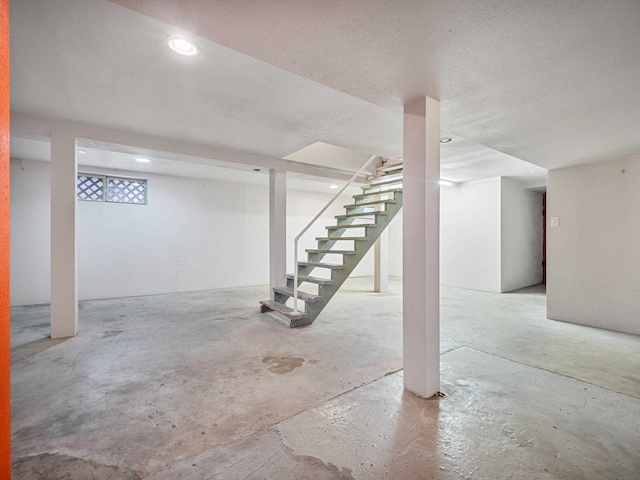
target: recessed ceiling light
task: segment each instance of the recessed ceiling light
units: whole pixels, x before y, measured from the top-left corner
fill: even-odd
[[[173,37],[168,40],[168,44],[171,49],[176,52],[182,55],[191,56],[198,54],[198,49],[196,45],[189,41],[182,38]]]
[[[453,140],[453,139],[449,137],[445,137],[440,139],[440,143],[444,144],[449,143]]]
[[[340,187],[337,185],[333,184],[328,187],[331,189],[337,189]]]
[[[439,180],[438,184],[445,186],[449,186],[453,185],[453,182],[445,180]]]
[[[136,158],[136,161],[142,163],[149,163],[150,161],[149,159],[145,158]]]
[[[79,148],[78,153],[82,154],[86,154],[86,150],[80,149]]]
[[[544,172],[544,169],[535,169],[537,170],[532,170],[531,173],[540,173]]]

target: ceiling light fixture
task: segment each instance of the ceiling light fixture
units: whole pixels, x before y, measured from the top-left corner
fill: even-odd
[[[444,144],[452,142],[453,139],[449,137],[445,137],[440,139],[440,143]]]
[[[187,56],[192,56],[197,54],[198,50],[197,46],[193,43],[185,39],[176,37],[173,37],[168,40],[168,44],[171,49],[177,53]]]
[[[136,158],[136,161],[142,163],[149,163],[150,161],[149,159],[145,158]]]
[[[340,187],[337,185],[333,184],[328,187],[331,189],[337,189]]]
[[[453,182],[445,180],[439,180],[438,184],[445,186],[449,186],[453,185]]]
[[[78,153],[82,154],[86,154],[86,150],[80,149],[79,148]]]

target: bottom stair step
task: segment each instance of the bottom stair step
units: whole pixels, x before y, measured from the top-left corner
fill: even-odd
[[[297,295],[299,297],[297,298],[309,303],[318,301],[322,300],[322,296],[315,295],[298,290]],[[290,297],[294,297],[294,290],[289,288],[283,287],[274,287],[273,290],[275,292],[283,295],[287,295]]]
[[[304,312],[296,312],[292,309],[281,303],[270,300],[260,301],[260,303],[262,306],[263,314],[266,309],[277,312],[293,320],[297,320],[307,318],[308,314]]]

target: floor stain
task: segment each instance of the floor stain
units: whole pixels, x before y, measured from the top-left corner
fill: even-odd
[[[116,330],[115,330],[104,331],[102,338],[106,338],[113,337],[123,332],[122,331]]]
[[[58,453],[46,453],[38,455],[20,458],[12,462],[12,478],[16,480],[84,480],[89,479],[112,480],[142,480],[139,475],[124,467],[103,465],[93,461],[69,456]]]
[[[291,356],[284,357],[268,356],[262,359],[262,363],[270,364],[269,371],[273,373],[280,374],[284,374],[289,373],[299,367],[304,363],[305,359],[298,357],[289,357]]]

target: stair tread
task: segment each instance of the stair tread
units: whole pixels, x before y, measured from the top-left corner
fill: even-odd
[[[320,301],[323,297],[316,295],[312,294],[298,290],[297,294],[298,298],[306,302],[313,302]],[[290,297],[294,297],[294,290],[290,288],[284,287],[274,287],[273,290],[274,292],[290,296]]]
[[[341,250],[321,249],[306,249],[305,251],[308,253],[325,253],[340,254],[351,255],[356,254],[356,252],[351,250]]]
[[[341,264],[337,264],[318,262],[304,262],[300,261],[299,260],[298,265],[309,266],[320,268],[334,269],[338,270],[346,268],[346,266]]]
[[[369,179],[369,183],[377,183],[378,181],[383,182],[388,179],[388,181],[402,179],[402,176],[403,172],[389,172],[391,173],[386,173],[383,175],[373,175],[367,178],[368,181]]]
[[[351,214],[347,214],[339,215],[335,217],[336,219],[347,218],[360,217],[364,216],[377,215],[388,215],[388,213],[384,211],[373,211],[369,212],[360,212]]]
[[[339,240],[350,241],[364,241],[368,239],[365,237],[316,237],[317,242],[318,241],[331,241],[335,240],[335,241]]]
[[[296,319],[307,318],[308,314],[304,312],[297,312],[283,304],[272,300],[267,300],[263,301],[260,301],[260,303],[269,309],[277,312],[286,316],[291,319]]]
[[[321,285],[330,285],[334,283],[333,280],[324,278],[316,277],[306,275],[302,275],[298,274],[298,280]],[[287,278],[294,280],[294,274],[286,274]]]
[[[369,224],[346,225],[330,226],[325,227],[326,229],[331,230],[345,229],[352,228],[372,228],[377,226],[378,225],[374,224],[369,223]]]
[[[380,172],[387,173],[393,171],[398,170],[403,168],[403,162],[399,162],[401,163],[396,163],[394,164],[376,168],[376,172]]]
[[[353,198],[357,198],[355,199],[369,197],[380,195],[387,195],[391,193],[400,192],[402,192],[402,188],[395,188],[393,189],[385,190],[377,192],[372,192],[354,195]]]
[[[369,184],[369,186],[366,186],[362,187],[363,189],[376,188],[383,186],[400,183],[404,182],[402,178],[398,179],[396,179],[383,182],[381,182],[373,184]]]
[[[344,208],[365,207],[365,206],[378,205],[389,203],[390,203],[394,204],[398,202],[394,199],[387,199],[383,200],[379,200],[368,202],[361,203],[357,204],[352,204],[344,205]]]

